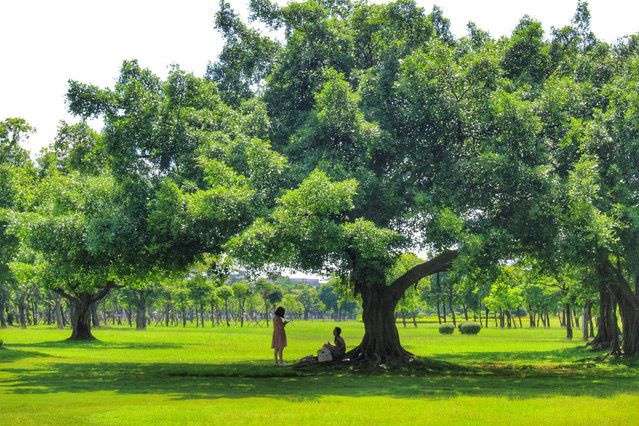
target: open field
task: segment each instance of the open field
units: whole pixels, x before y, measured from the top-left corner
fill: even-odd
[[[68,343],[63,341],[70,331],[44,328],[0,330],[5,346],[0,352],[0,424],[143,424],[147,423],[268,424],[510,424],[527,425],[550,424],[639,424],[639,373],[636,364],[596,363],[588,360],[600,355],[585,350],[580,340],[566,341],[562,329],[483,329],[479,336],[438,335],[435,324],[400,330],[405,348],[418,355],[482,368],[479,372],[416,374],[412,375],[351,373],[347,371],[311,374],[271,366],[270,329],[262,328],[185,328],[152,328],[145,332],[122,328],[103,328],[94,331],[99,341],[90,343]],[[293,322],[288,329],[289,344],[284,357],[290,361],[313,352],[330,337],[332,322],[301,322]],[[360,322],[341,323],[348,346],[358,343],[363,331]]]

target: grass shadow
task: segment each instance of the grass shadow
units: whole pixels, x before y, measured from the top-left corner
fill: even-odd
[[[623,393],[639,393],[639,380],[636,372],[581,368],[529,369],[485,368],[480,371],[466,372],[443,372],[427,374],[355,374],[345,370],[334,370],[312,375],[292,369],[272,367],[257,363],[217,364],[125,363],[47,363],[40,369],[5,369],[12,377],[5,390],[17,394],[46,394],[60,392],[78,392],[111,391],[123,394],[162,394],[174,399],[205,399],[257,397],[280,398],[295,401],[317,400],[326,396],[363,397],[378,396],[401,398],[450,398],[460,396],[499,396],[514,399],[538,398],[553,396],[588,396],[604,398]]]
[[[499,363],[507,363],[515,361],[523,361],[533,363],[545,362],[554,363],[569,363],[587,360],[595,360],[607,352],[604,351],[593,351],[588,348],[582,347],[569,348],[545,351],[497,351],[475,352],[438,353],[434,356],[439,359],[452,359],[458,362],[485,365],[493,365]]]
[[[13,362],[22,359],[26,358],[43,357],[51,357],[51,355],[39,352],[31,351],[18,350],[14,350],[10,349],[6,347],[0,348],[0,363],[4,363]]]
[[[176,349],[184,348],[184,344],[177,344],[166,342],[116,342],[96,340],[85,341],[73,340],[68,340],[63,340],[32,343],[15,343],[5,344],[5,346],[18,348],[22,347],[29,348],[40,348],[61,349],[79,347],[89,349],[116,350],[125,349]]]

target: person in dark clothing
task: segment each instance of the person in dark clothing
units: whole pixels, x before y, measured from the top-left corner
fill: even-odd
[[[323,346],[331,351],[332,356],[334,360],[338,360],[343,358],[345,354],[346,350],[346,346],[345,341],[341,335],[341,327],[335,327],[333,331],[334,338],[334,342],[333,344],[329,342]]]

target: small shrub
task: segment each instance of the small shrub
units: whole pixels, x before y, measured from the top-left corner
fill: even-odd
[[[478,323],[474,322],[464,322],[459,325],[459,331],[463,334],[469,334],[473,335],[478,334],[482,327],[482,325]]]
[[[446,323],[439,326],[439,333],[442,334],[451,334],[453,333],[455,328],[453,324]]]

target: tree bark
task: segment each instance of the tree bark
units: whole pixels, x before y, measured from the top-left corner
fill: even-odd
[[[596,266],[600,300],[599,305],[599,315],[597,323],[597,334],[590,344],[594,349],[607,349],[613,354],[620,354],[619,337],[617,322],[616,307],[617,302],[615,296],[611,290],[611,286],[609,282],[611,279],[611,272],[608,268],[605,260],[600,258]]]
[[[639,297],[634,293],[620,268],[614,266],[606,256],[604,265],[612,278],[607,281],[609,289],[618,303],[622,324],[622,335],[621,348],[623,356],[633,356],[639,354]]]
[[[92,302],[91,294],[81,294],[71,300],[72,306],[73,306],[71,319],[72,327],[72,334],[69,340],[95,340],[95,338],[91,332],[91,313],[90,306]]]
[[[588,321],[591,314],[591,310],[592,302],[588,299],[584,304],[582,312],[582,318],[581,325],[583,340],[587,341],[591,337],[589,333],[589,323]]]
[[[99,328],[100,326],[100,322],[97,309],[98,307],[98,303],[97,302],[93,303],[92,302],[90,309],[91,309],[91,313],[92,321],[93,328]]]
[[[573,333],[571,317],[571,313],[570,304],[566,302],[565,307],[565,312],[564,316],[566,319],[566,338],[568,339],[572,339],[573,337]]]
[[[412,268],[388,286],[383,283],[371,283],[364,280],[368,276],[379,276],[379,274],[368,274],[368,270],[360,277],[352,276],[356,293],[362,294],[363,312],[362,317],[365,329],[365,333],[361,343],[347,355],[352,359],[377,363],[389,361],[408,361],[413,355],[406,351],[401,345],[395,319],[395,311],[397,304],[408,288],[427,276],[449,269],[453,260],[457,257],[457,251],[443,253],[430,260]]]
[[[23,330],[27,328],[26,309],[25,303],[23,299],[20,299],[18,303],[18,315],[20,326]]]
[[[68,340],[96,340],[91,331],[91,324],[92,320],[91,311],[91,305],[96,304],[106,296],[112,289],[122,287],[111,281],[95,293],[83,293],[72,295],[61,289],[54,289],[56,293],[66,298],[71,309],[71,316],[72,334]]]
[[[147,292],[144,290],[138,290],[134,292],[134,300],[136,308],[136,330],[143,331],[147,329]]]
[[[487,329],[489,326],[489,309],[487,308],[485,308],[485,325]]]
[[[0,328],[5,329],[3,328],[7,328],[7,325],[5,313],[5,308],[3,296],[4,295],[0,294]]]
[[[367,289],[362,292],[363,312],[362,318],[364,323],[365,333],[362,342],[347,355],[352,359],[362,359],[374,361],[378,363],[390,360],[405,360],[413,356],[401,346],[395,319],[395,308],[400,298],[393,297],[393,293],[386,288],[380,286],[373,289]]]
[[[449,278],[449,307],[452,320],[454,326],[456,327],[456,317],[453,305],[453,284],[451,280]]]

